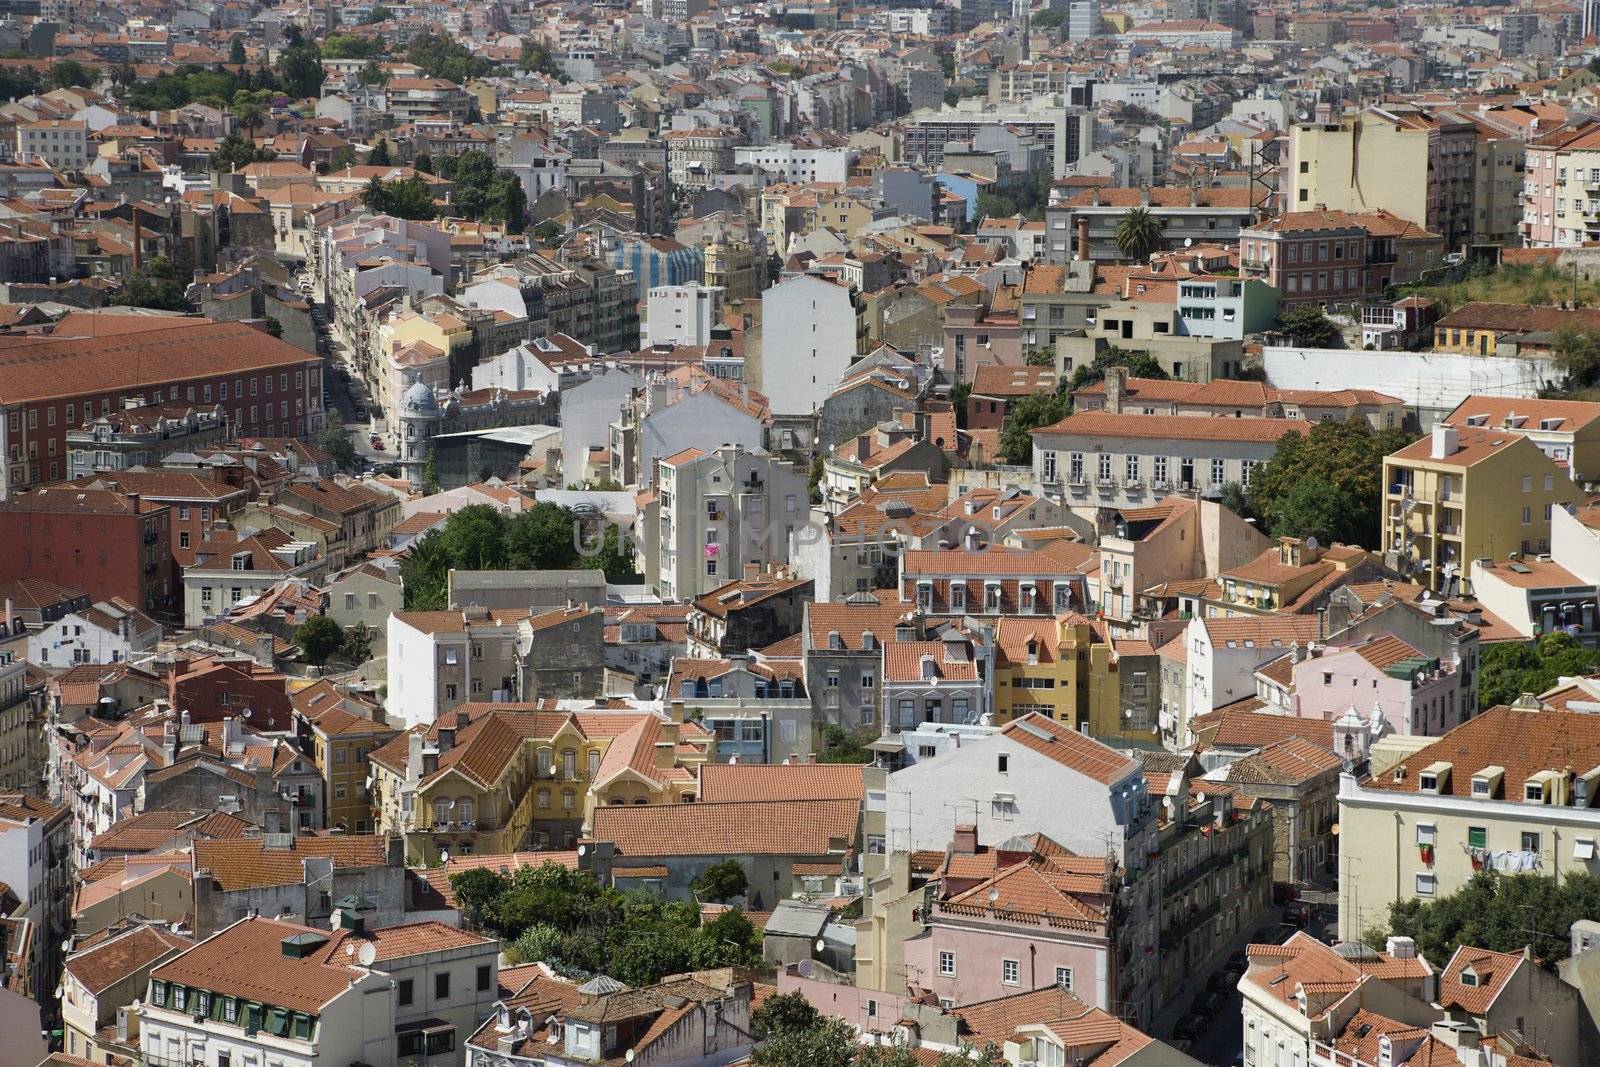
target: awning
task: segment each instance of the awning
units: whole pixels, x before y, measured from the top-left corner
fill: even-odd
[[[1590,860],[1595,857],[1596,847],[1594,839],[1590,838],[1578,838],[1574,844],[1574,858],[1581,860]]]

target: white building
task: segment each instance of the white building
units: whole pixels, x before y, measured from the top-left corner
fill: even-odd
[[[775,415],[811,415],[836,388],[857,355],[856,312],[852,290],[838,282],[812,275],[801,275],[784,280],[763,293],[761,388],[771,401]]]
[[[530,616],[530,611],[493,611],[479,607],[462,610],[395,612],[390,618],[386,636],[388,682],[387,705],[390,721],[407,727],[432,723],[438,715],[466,702],[505,702],[514,698],[517,673],[516,643],[517,623]]]
[[[341,928],[326,931],[264,918],[244,918],[152,971],[147,996],[138,1010],[144,1062],[152,1067],[186,1067],[191,1064],[308,1067],[329,1064],[459,1063],[465,1039],[493,1006],[497,993],[497,942],[432,921],[365,931],[359,918],[342,909],[336,915]]]
[[[0,880],[21,903],[10,917],[31,923],[31,939],[20,942],[28,947],[30,970],[26,988],[20,990],[41,1003],[50,998],[59,979],[62,959],[60,933],[71,929],[72,881],[69,859],[71,822],[68,810],[29,794],[12,792],[0,794]]]
[[[747,563],[787,563],[791,533],[806,522],[808,500],[805,476],[764,450],[725,445],[709,453],[693,447],[661,460],[657,498],[645,512],[642,535],[646,582],[665,600],[690,600],[742,576]]]
[[[77,612],[72,612],[28,636],[28,662],[47,667],[62,667],[77,664],[107,664],[127,661],[135,654],[154,649],[161,636],[161,626],[121,598],[113,598]]]
[[[42,160],[57,170],[76,172],[87,166],[91,159],[88,144],[88,127],[83,121],[46,119],[22,124],[17,127],[17,147],[19,156],[26,160]]]
[[[1183,637],[1187,645],[1184,701],[1180,707],[1160,712],[1162,735],[1176,738],[1176,747],[1187,747],[1191,742],[1188,732],[1188,718],[1256,695],[1255,669],[1290,652],[1295,642],[1304,646],[1317,638],[1318,618],[1307,615],[1295,616],[1275,615],[1271,616],[1225,618],[1209,617],[1192,619]]]
[[[844,185],[857,156],[856,150],[851,148],[822,148],[800,147],[784,143],[736,147],[734,151],[735,167],[751,166],[778,181],[792,183],[824,182]]]
[[[1270,460],[1281,437],[1292,430],[1308,434],[1311,424],[1302,420],[1240,417],[1165,415],[1079,411],[1056,423],[1034,431],[1034,481],[1072,506],[1133,507],[1152,504],[1172,492],[1215,493],[1231,482],[1247,488],[1256,467]]]
[[[722,323],[724,288],[692,283],[652,287],[647,293],[645,332],[644,342],[648,345],[668,344],[702,346],[710,343],[712,329]]]

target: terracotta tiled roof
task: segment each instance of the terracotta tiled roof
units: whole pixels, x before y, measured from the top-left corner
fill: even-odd
[[[1312,424],[1303,420],[1242,417],[1162,415],[1147,415],[1140,413],[1113,413],[1101,411],[1079,411],[1056,423],[1032,431],[1036,438],[1042,435],[1093,437],[1153,438],[1173,440],[1240,441],[1263,443],[1277,442],[1287,432],[1309,433]]]
[[[151,972],[154,978],[299,1011],[318,1012],[329,1002],[347,991],[365,973],[359,969],[328,962],[315,953],[298,959],[284,954],[280,945],[286,937],[309,933],[327,937],[327,932],[280,921],[257,918],[238,922]]]
[[[334,837],[295,836],[291,847],[268,847],[261,837],[230,840],[196,840],[193,847],[193,861],[196,872],[208,869],[222,891],[297,884],[304,880],[304,860],[308,857],[329,857],[336,868],[382,867],[387,859],[384,839],[371,835],[345,835]]]
[[[134,972],[168,956],[192,948],[195,942],[158,925],[142,925],[69,957],[65,964],[66,970],[92,994],[97,995]]]
[[[1343,761],[1325,746],[1301,737],[1289,737],[1266,746],[1256,753],[1234,762],[1230,767],[1227,780],[1231,784],[1298,785],[1318,776],[1336,772],[1343,767]]]
[[[1301,718],[1262,711],[1264,705],[1257,698],[1249,698],[1215,711],[1190,718],[1190,726],[1203,747],[1232,748],[1259,748],[1293,737],[1304,738],[1331,751],[1333,744],[1333,724],[1331,720]]]
[[[850,847],[855,838],[861,809],[858,800],[830,799],[808,802],[768,801],[620,806],[604,806],[595,810],[593,838],[614,843],[619,853],[626,856],[759,855],[798,856],[824,855]]]
[[[855,765],[807,764],[782,765],[734,764],[706,763],[699,768],[699,797],[702,802],[773,801],[803,801],[833,799],[849,799],[859,801],[864,795],[862,767]]]
[[[1486,1014],[1518,968],[1528,962],[1522,954],[1497,952],[1461,945],[1439,975],[1439,1003],[1447,1009],[1458,1009],[1474,1016]],[[1475,975],[1475,984],[1469,985],[1463,979],[1463,973],[1468,971]]]
[[[1007,724],[1000,732],[1008,739],[1104,785],[1112,785],[1138,772],[1138,765],[1121,753],[1075,730],[1036,713],[1030,713]]]

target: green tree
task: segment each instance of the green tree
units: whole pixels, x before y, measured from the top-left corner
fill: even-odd
[[[1031,432],[1035,429],[1053,424],[1066,417],[1069,412],[1070,400],[1065,394],[1036,393],[1022,398],[1011,409],[1000,438],[1000,450],[1009,465],[1031,465],[1033,448]]]
[[[1119,218],[1113,234],[1113,241],[1124,258],[1141,263],[1146,262],[1159,245],[1165,222],[1143,207],[1130,207]]]
[[[236,33],[230,38],[229,53],[229,63],[237,66],[243,66],[247,61],[245,45],[242,35]]]
[[[415,220],[428,220],[434,218],[436,213],[432,192],[425,180],[417,174],[391,182],[385,182],[376,177],[372,178],[363,193],[363,204],[370,210],[399,218]]]
[[[99,71],[76,60],[64,59],[54,63],[49,70],[48,79],[50,86],[57,88],[90,87],[99,79]]]
[[[1600,383],[1600,330],[1571,326],[1564,326],[1557,331],[1552,341],[1552,349],[1557,365],[1566,377],[1566,388],[1588,388]]]
[[[518,64],[519,69],[545,75],[562,81],[566,80],[565,73],[542,41],[532,38],[524,38],[522,49]]]
[[[765,1040],[785,1034],[808,1030],[817,1025],[821,1018],[820,1014],[799,991],[788,993],[771,995],[750,1015],[751,1033],[759,1039]]]
[[[1339,490],[1342,511],[1332,539],[1373,549],[1379,545],[1382,495],[1382,459],[1412,441],[1412,436],[1399,428],[1373,432],[1364,420],[1315,422],[1307,434],[1292,430],[1279,440],[1272,458],[1254,471],[1249,487],[1252,506],[1274,536],[1298,536],[1292,522],[1304,521],[1310,492],[1305,490],[1296,499],[1294,512],[1285,515],[1283,509],[1298,481],[1317,478]]]
[[[343,646],[345,638],[344,632],[337,622],[325,614],[310,617],[295,630],[295,643],[300,647],[304,660],[314,666],[320,667]]]
[[[697,900],[721,903],[744,894],[748,887],[747,875],[742,864],[733,858],[708,865],[690,883]]]
[[[1251,506],[1248,495],[1238,482],[1227,482],[1221,487],[1218,498],[1220,503],[1242,518],[1251,519],[1256,518],[1255,512]]]
[[[1420,954],[1431,960],[1447,960],[1462,945],[1516,954],[1528,946],[1539,963],[1549,968],[1570,956],[1569,928],[1573,922],[1600,914],[1600,878],[1580,870],[1559,878],[1531,873],[1505,875],[1487,871],[1476,874],[1458,891],[1429,901],[1414,897],[1390,903],[1388,929],[1371,931],[1366,940],[1379,943],[1385,934],[1414,937]]]
[[[33,94],[41,88],[41,82],[37,71],[31,67],[0,67],[0,96],[9,100]]]
[[[755,1067],[854,1067],[859,1046],[856,1030],[841,1019],[830,1016],[803,1030],[786,1031],[766,1041],[753,1051],[750,1061]]]
[[[275,317],[267,316],[264,321],[264,328],[266,333],[270,336],[281,339],[283,333],[283,329],[281,321]]]
[[[235,118],[244,129],[251,140],[255,130],[264,122],[272,102],[272,93],[267,90],[240,89],[233,96],[230,107]]]
[[[355,164],[355,151],[353,146],[347,144],[339,147],[330,155],[328,167],[330,172],[338,172],[344,170]]]
[[[428,153],[420,153],[413,158],[412,165],[413,170],[420,174],[434,175],[435,170],[432,158]]]
[[[1305,303],[1281,313],[1276,327],[1289,335],[1295,346],[1308,348],[1343,348],[1343,335],[1338,325],[1331,320],[1315,304]]]
[[[588,562],[588,566],[597,567],[605,573],[607,581],[620,584],[631,584],[641,578],[636,566],[632,542],[629,537],[616,526],[608,524],[604,533],[601,551]]]
[[[814,506],[822,503],[821,483],[825,474],[825,463],[822,455],[818,455],[813,458],[808,477],[808,493],[810,501]]]
[[[345,631],[344,641],[339,653],[341,658],[354,665],[364,664],[370,657],[374,631],[364,622],[359,622]]]
[[[383,69],[376,59],[369,59],[357,74],[358,83],[363,86],[370,86],[383,84],[387,80],[387,76]]]
[[[440,483],[438,474],[437,453],[431,446],[428,450],[424,465],[423,480],[423,489],[426,494],[431,495],[440,492]]]
[[[1540,636],[1534,643],[1514,642],[1497,642],[1486,646],[1480,654],[1479,705],[1481,709],[1514,702],[1524,693],[1538,694],[1555,686],[1562,677],[1584,677],[1600,669],[1600,652],[1585,648],[1567,633],[1558,631]]]
[[[868,729],[851,731],[839,726],[830,724],[823,727],[823,748],[818,762],[830,764],[867,764],[873,762],[873,753],[865,746],[876,739],[877,733]]]
[[[950,400],[957,422],[957,428],[966,430],[968,423],[968,399],[971,393],[972,386],[968,383],[959,383],[951,388],[950,395]]]
[[[496,920],[498,904],[508,887],[507,879],[488,868],[472,868],[451,875],[449,879],[452,892],[461,910],[463,919],[468,926],[481,929],[491,927]]]
[[[386,137],[380,137],[368,155],[368,164],[375,166],[389,166],[393,164],[393,155],[390,144]]]
[[[319,95],[321,87],[326,75],[317,46],[313,43],[299,43],[289,48],[280,55],[277,68],[285,89],[290,95],[299,98],[315,97]]]
[[[245,139],[235,132],[223,138],[208,159],[208,167],[212,170],[229,173],[256,161],[269,161],[277,157],[270,149],[259,148],[252,142]]]
[[[175,264],[164,256],[158,256],[144,262],[140,269],[131,271],[123,277],[122,289],[110,300],[113,305],[139,307],[176,311],[191,311],[192,307],[186,295],[189,280]]]
[[[504,569],[507,564],[506,530],[507,522],[505,514],[488,505],[479,504],[464,508],[451,515],[443,531],[443,535],[454,566],[463,570],[483,570]]]
[[[387,49],[381,38],[363,36],[354,34],[334,34],[325,38],[321,45],[321,58],[326,59],[371,59],[384,55]]]
[[[1276,536],[1291,536],[1303,539],[1314,537],[1323,545],[1345,540],[1350,527],[1351,514],[1355,506],[1345,491],[1321,476],[1307,475],[1295,482],[1287,494],[1274,504],[1272,532]]]
[[[554,247],[559,243],[564,235],[560,225],[550,220],[548,220],[539,224],[533,231],[532,235],[539,244],[545,247]]]
[[[427,76],[463,83],[486,74],[494,69],[495,64],[475,56],[464,46],[448,35],[425,32],[413,38],[406,51],[406,61],[419,66]]]
[[[570,510],[548,502],[538,502],[532,507],[519,512],[510,520],[505,539],[510,566],[515,569],[566,569],[579,563],[580,557],[575,543],[578,517]]]
[[[316,446],[331,457],[339,468],[347,471],[355,469],[359,462],[359,457],[347,430],[346,426],[337,410],[330,408],[326,413],[322,427],[318,432],[315,442]]]
[[[411,545],[402,559],[400,568],[406,610],[440,610],[447,606],[447,577],[450,564],[450,557],[442,536],[437,530],[429,533]]]
[[[1070,393],[1101,381],[1105,378],[1107,368],[1117,366],[1126,368],[1130,377],[1165,380],[1169,377],[1156,358],[1147,352],[1123,349],[1113,346],[1097,353],[1091,363],[1077,366],[1065,390]]]

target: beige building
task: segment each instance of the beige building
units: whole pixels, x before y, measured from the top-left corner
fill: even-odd
[[[64,1051],[85,1061],[110,1063],[114,1057],[138,1056],[139,1038],[136,1013],[131,1019],[127,1007],[143,996],[152,969],[192,947],[193,941],[171,932],[163,922],[137,923],[66,959],[60,994]]]
[[[1600,830],[1600,717],[1563,710],[1497,707],[1471,719],[1377,775],[1360,782],[1348,774],[1341,779],[1339,798],[1340,850],[1339,938],[1359,939],[1364,932],[1386,922],[1391,901],[1436,898],[1456,892],[1479,871],[1530,872],[1558,879],[1573,870],[1600,874],[1596,853]]]
[[[1471,560],[1501,560],[1550,552],[1552,510],[1577,500],[1580,492],[1563,465],[1559,465],[1525,434],[1497,427],[1439,425],[1430,435],[1384,458],[1383,551],[1385,563],[1438,592],[1468,591]]]
[[[90,163],[90,156],[87,125],[83,121],[51,119],[21,124],[17,127],[17,148],[19,156],[44,161],[57,170],[74,172],[80,171]]]

